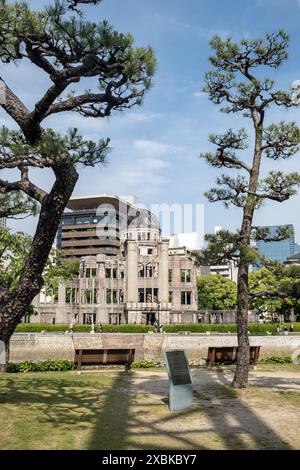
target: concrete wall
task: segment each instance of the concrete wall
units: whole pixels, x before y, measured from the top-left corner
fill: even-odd
[[[136,360],[162,360],[162,351],[173,349],[185,349],[191,361],[201,362],[207,355],[208,346],[237,346],[237,339],[235,335],[223,335],[209,336],[197,334],[184,335],[174,334],[157,334],[151,333],[145,334],[105,333],[92,335],[88,334],[78,334],[74,335],[62,334],[18,333],[13,335],[11,341],[10,362],[17,362],[26,360],[37,361],[51,359],[62,359],[73,360],[75,348],[136,348]],[[251,345],[262,345],[261,356],[281,355],[288,356],[298,349],[300,355],[300,336],[252,336],[250,340]]]
[[[60,334],[53,334],[23,333],[17,333],[12,336],[10,343],[10,361],[13,362],[26,361],[24,360],[33,361],[38,361],[50,359],[59,359],[74,360],[74,349],[72,337],[68,335]]]
[[[207,357],[208,346],[237,346],[237,337],[234,335],[227,336],[221,335],[212,336],[200,335],[159,335],[155,335],[147,334],[144,340],[144,349],[145,359],[149,360],[153,359],[160,360],[163,351],[170,349],[183,349],[187,352],[188,356],[191,361],[198,361]],[[261,352],[260,357],[275,355],[289,356],[298,348],[300,353],[300,336],[278,336],[274,337],[264,336],[254,336],[250,338],[250,344],[261,346]]]

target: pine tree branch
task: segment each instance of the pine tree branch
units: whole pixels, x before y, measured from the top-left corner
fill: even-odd
[[[300,147],[300,130],[295,122],[288,123],[283,122],[271,125],[263,130],[263,136],[264,142],[261,150],[265,152],[266,157],[274,160],[283,159],[288,159],[299,151]]]
[[[120,106],[127,103],[130,99],[130,97],[126,97],[126,99],[115,97],[111,94],[104,93],[100,94],[86,93],[86,94],[73,97],[53,104],[49,107],[47,112],[45,116],[61,112],[75,110],[84,113],[85,108],[84,105],[88,105],[91,110],[95,104],[102,103],[106,103],[106,106],[98,109],[98,113],[99,117],[109,116],[112,108],[115,106]]]
[[[95,5],[101,2],[103,0],[67,0],[67,3],[70,5],[68,6],[71,10],[78,11],[76,12],[80,11],[77,9],[78,5],[82,4],[89,5],[87,4],[91,5],[91,4]]]
[[[118,33],[105,21],[97,24],[83,20],[82,14],[78,18],[66,16],[66,6],[75,7],[81,3],[94,3],[88,0],[81,2],[75,0],[68,3],[64,1],[58,2],[38,13],[32,10],[25,3],[15,6],[5,5],[6,14],[0,19],[0,59],[5,62],[27,59],[45,72],[54,83],[36,103],[31,113],[17,96],[16,97],[6,85],[6,102],[3,107],[21,128],[29,144],[34,144],[41,139],[43,131],[40,125],[44,118],[51,114],[63,111],[74,110],[85,116],[100,117],[109,116],[114,109],[119,110],[141,104],[142,98],[149,86],[155,67],[155,59],[151,48],[133,48],[133,36]],[[83,78],[98,78],[100,90],[104,93],[86,93],[89,97],[83,95],[65,100],[57,101],[70,84],[77,83]]]
[[[251,168],[244,162],[236,157],[234,153],[226,151],[224,148],[218,148],[215,154],[209,153],[201,154],[199,158],[203,158],[212,166],[218,168],[242,169],[246,170],[249,173],[251,173]]]
[[[20,99],[16,96],[8,86],[4,80],[0,76],[0,80],[2,80],[5,85],[5,103],[1,105],[5,110],[12,118],[22,129],[26,129],[31,119],[30,112]]]
[[[10,192],[21,191],[40,203],[42,203],[47,193],[36,185],[31,182],[28,177],[28,168],[22,168],[21,173],[21,180],[14,182],[10,182],[0,179],[0,193],[3,194]]]
[[[285,298],[289,297],[289,294],[284,292],[278,291],[279,290],[274,291],[266,289],[267,290],[262,290],[253,292],[249,292],[249,297],[253,299],[254,298],[261,298],[270,297]]]

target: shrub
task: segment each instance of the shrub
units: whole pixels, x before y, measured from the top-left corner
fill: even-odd
[[[222,332],[226,333],[229,332],[233,333],[236,332],[236,325],[234,324],[179,324],[174,325],[164,325],[164,332],[174,333],[182,331],[188,331],[194,333],[204,333],[208,331],[215,332]]]
[[[9,363],[7,368],[7,372],[13,373],[17,373],[20,372],[20,364],[16,363]]]
[[[290,356],[268,356],[270,357],[265,357],[260,360],[259,362],[265,364],[288,364],[292,363],[292,360]],[[298,361],[300,358],[300,356],[298,356]]]
[[[154,361],[144,361],[146,360],[138,362],[133,362],[132,364],[132,368],[151,368],[158,367],[160,364]]]
[[[37,372],[60,371],[66,371],[74,369],[74,362],[66,360],[47,360],[49,361],[34,362],[30,361],[26,361],[18,363],[9,363],[7,371],[11,373],[24,372]]]
[[[16,331],[17,332],[26,332],[24,333],[34,332],[39,333],[44,330],[44,331],[49,332],[63,332],[68,331],[69,327],[68,325],[62,325],[42,324],[36,324],[22,323],[17,326]]]
[[[122,324],[124,325],[102,325],[102,329],[104,333],[114,332],[115,333],[146,333],[149,331],[155,331],[155,327],[154,326],[146,325]]]

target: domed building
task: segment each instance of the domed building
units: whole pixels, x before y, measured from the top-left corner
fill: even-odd
[[[159,222],[156,216],[146,209],[137,207],[133,200],[129,201],[115,196],[101,195],[103,196],[79,197],[70,199],[68,210],[63,214],[57,237],[57,245],[64,253],[66,258],[80,260],[80,268],[78,278],[60,284],[57,295],[51,296],[40,294],[34,304],[39,314],[29,320],[39,323],[90,323],[117,324],[127,323],[134,324],[150,324],[193,323],[198,321],[196,278],[199,268],[195,259],[185,247],[169,249],[169,239],[162,238]]]

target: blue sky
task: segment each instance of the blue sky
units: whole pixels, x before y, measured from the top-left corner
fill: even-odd
[[[61,115],[48,119],[44,124],[63,132],[69,127],[78,127],[82,134],[91,138],[110,137],[112,150],[108,164],[103,168],[81,170],[79,179],[74,194],[79,195],[107,193],[112,194],[136,194],[142,203],[150,205],[156,203],[205,204],[205,232],[211,232],[216,224],[229,229],[236,229],[240,225],[241,211],[235,208],[225,209],[221,203],[209,204],[203,196],[204,192],[214,185],[216,170],[209,168],[205,162],[199,159],[199,154],[210,149],[207,136],[212,132],[221,132],[230,127],[237,128],[247,125],[242,118],[225,115],[201,92],[205,71],[210,69],[208,58],[210,51],[208,40],[216,33],[230,36],[234,39],[258,37],[281,27],[291,35],[290,57],[286,64],[272,74],[281,88],[290,86],[293,81],[300,79],[300,0],[256,0],[249,2],[238,0],[150,0],[104,0],[100,5],[86,8],[87,18],[94,20],[107,19],[119,31],[133,33],[137,45],[151,45],[157,57],[158,65],[152,88],[147,94],[143,106],[120,114],[113,114],[109,120],[84,119],[75,114]],[[48,84],[47,79],[40,71],[29,66],[5,66],[1,64],[1,75],[30,108]],[[284,204],[269,203],[255,215],[255,224],[267,224],[291,223],[295,226],[298,243],[300,239],[299,195]],[[300,108],[288,112],[281,109],[270,110],[268,121],[295,120],[300,124]],[[266,162],[264,172],[275,167],[286,170],[300,170],[299,154],[292,161],[280,163]],[[34,178],[41,185],[49,187],[52,177],[46,172],[34,172]],[[32,232],[35,222],[29,219],[9,225]],[[2,124],[12,126],[9,118],[1,109],[0,116]],[[36,8],[50,2],[31,0],[31,6]]]

